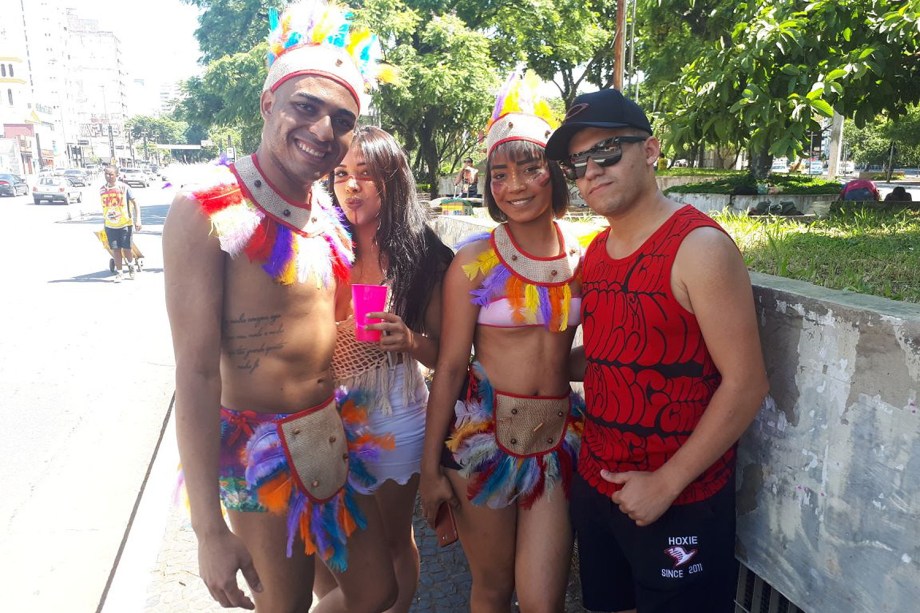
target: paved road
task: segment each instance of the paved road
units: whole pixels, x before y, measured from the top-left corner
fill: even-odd
[[[140,190],[139,200],[149,211],[149,226],[136,238],[141,249],[149,251],[147,270],[137,280],[119,285],[111,284],[107,254],[92,232],[102,226],[99,214],[80,218],[80,205],[33,205],[30,196],[0,199],[0,249],[4,286],[0,301],[3,347],[0,357],[0,448],[3,454],[4,494],[0,501],[0,566],[4,587],[3,611],[95,611],[114,562],[168,408],[172,388],[173,360],[164,310],[157,217],[165,212],[156,189]],[[92,188],[86,188],[86,209],[92,208]]]
[[[163,301],[161,231],[172,192],[158,187],[136,190],[145,226],[135,241],[145,254],[145,269],[136,280],[115,284],[108,269],[108,255],[91,232],[102,226],[93,187],[87,187],[83,204],[35,206],[27,196],[1,199],[0,256],[6,289],[0,298],[4,350],[0,354],[0,414],[6,427],[0,430],[0,447],[4,456],[5,493],[0,502],[0,574],[4,579],[4,610],[42,613],[103,611],[112,613],[218,611],[197,576],[196,545],[184,510],[174,504],[175,471],[178,461],[171,410],[174,362]],[[440,549],[431,530],[417,516],[414,527],[423,557],[421,583],[414,612],[454,612],[466,609],[470,578],[460,545]],[[569,611],[582,611],[573,595]]]
[[[913,202],[920,203],[920,180],[914,180],[910,181],[885,183],[887,182],[877,182],[877,186],[881,195],[883,200],[892,190],[896,185],[900,185],[904,186],[906,191],[911,194]]]

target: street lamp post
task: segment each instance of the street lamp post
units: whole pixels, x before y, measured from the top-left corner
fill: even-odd
[[[107,100],[105,86],[103,85],[99,87],[102,92],[105,121],[107,125],[110,153],[110,164],[117,164],[115,154],[114,137],[110,117],[107,110]]]

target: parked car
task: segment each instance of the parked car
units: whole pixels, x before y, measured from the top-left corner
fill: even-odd
[[[145,188],[149,186],[149,180],[146,174],[143,170],[136,168],[119,168],[119,180],[120,180],[131,187],[136,187]]]
[[[154,170],[150,168],[143,170],[146,175],[148,180],[148,183],[152,184],[160,180],[160,175]]]
[[[779,157],[774,159],[772,163],[771,172],[785,173],[789,172],[788,158],[784,157]]]
[[[809,162],[808,167],[807,174],[812,175],[820,175],[824,173],[824,166],[822,161],[818,160],[813,160]]]
[[[35,204],[39,204],[44,200],[51,202],[62,202],[65,204],[70,204],[70,202],[81,202],[82,198],[82,194],[80,190],[73,186],[68,179],[61,177],[42,177],[32,189],[33,200]]]
[[[10,173],[0,173],[0,196],[7,196],[26,195],[29,191],[28,185],[21,176]]]
[[[85,187],[88,183],[88,179],[83,170],[77,169],[66,169],[63,174],[64,178],[70,180],[71,184],[76,187]]]

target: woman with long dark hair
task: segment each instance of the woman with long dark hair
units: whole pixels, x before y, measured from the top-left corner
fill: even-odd
[[[391,135],[377,127],[359,127],[348,152],[329,178],[335,204],[342,209],[353,237],[356,259],[349,278],[351,284],[387,285],[389,298],[386,312],[368,314],[370,318],[383,320],[366,328],[383,331],[379,343],[356,341],[350,285],[340,284],[337,302],[338,333],[333,367],[337,386],[368,394],[369,425],[376,434],[393,434],[395,445],[367,463],[371,474],[376,480],[374,495],[383,519],[385,537],[393,562],[399,588],[398,598],[391,611],[408,612],[419,580],[419,556],[412,529],[412,517],[419,478],[428,393],[421,367],[433,368],[437,360],[441,309],[441,280],[454,254],[427,225],[428,211],[417,197],[415,181],[403,150]],[[315,591],[319,594],[333,587],[331,574],[320,572]]]

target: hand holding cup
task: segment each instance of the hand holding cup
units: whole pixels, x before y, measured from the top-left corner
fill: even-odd
[[[381,329],[366,329],[369,324],[380,323],[380,319],[367,317],[372,313],[377,314],[385,310],[388,287],[383,285],[352,284],[352,296],[356,330],[356,340],[364,342],[379,342],[381,338]]]

